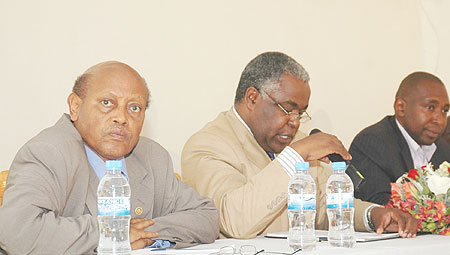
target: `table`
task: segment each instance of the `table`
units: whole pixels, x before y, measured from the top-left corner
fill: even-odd
[[[421,235],[414,238],[407,239],[399,238],[361,243],[357,243],[356,247],[352,249],[346,248],[337,248],[329,246],[326,242],[317,243],[316,250],[311,252],[301,252],[296,254],[308,254],[313,255],[330,254],[334,255],[345,254],[366,254],[387,255],[391,254],[400,255],[427,254],[433,253],[446,254],[450,253],[450,236],[428,235]],[[290,252],[286,239],[265,238],[261,236],[253,239],[220,239],[211,244],[205,244],[192,247],[185,249],[180,249],[173,251],[168,250],[164,252],[151,251],[148,249],[136,250],[131,253],[135,255],[158,254],[208,254],[217,250],[221,247],[228,245],[234,245],[237,251],[241,245],[254,245],[258,250],[263,249],[267,251],[286,252]],[[262,255],[266,253],[259,253]]]

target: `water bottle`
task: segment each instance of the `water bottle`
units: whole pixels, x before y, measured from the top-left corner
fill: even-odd
[[[97,216],[99,227],[99,242],[97,250],[99,254],[130,254],[131,248],[129,239],[130,213],[130,196],[131,192],[129,184],[127,180],[122,173],[122,161],[118,160],[116,161],[106,161],[106,173],[100,182],[97,190],[98,208],[98,216]]]
[[[309,173],[309,162],[297,162],[295,166],[296,172],[289,182],[288,191],[288,206],[289,228],[288,242],[290,247],[294,252],[301,248],[304,251],[309,251],[314,250],[316,246],[315,229],[316,201],[316,185],[312,177]]]
[[[354,248],[356,246],[356,242],[353,218],[354,220],[354,193],[353,184],[349,176],[345,173],[346,167],[346,162],[333,162],[332,165],[333,173],[329,178],[326,185],[327,208],[327,212],[329,224],[328,237],[328,242],[331,246],[338,247]]]

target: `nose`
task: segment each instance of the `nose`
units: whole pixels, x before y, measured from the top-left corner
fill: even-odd
[[[432,121],[440,126],[444,128],[446,125],[447,117],[447,113],[446,113],[441,109],[436,109],[433,113],[432,117]]]
[[[288,119],[288,125],[292,128],[296,130],[299,128],[300,124],[300,119],[298,118],[294,118],[289,116]]]
[[[117,107],[114,112],[113,119],[114,122],[119,124],[122,125],[127,125],[128,123],[128,112],[126,107]]]

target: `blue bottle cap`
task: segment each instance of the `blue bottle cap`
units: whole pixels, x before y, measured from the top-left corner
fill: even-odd
[[[120,160],[110,160],[106,161],[106,170],[122,170],[122,161]]]
[[[333,171],[347,170],[346,169],[346,163],[342,161],[338,162],[332,162],[332,167]]]
[[[304,171],[309,169],[309,162],[296,162],[295,166],[295,170],[298,171]]]

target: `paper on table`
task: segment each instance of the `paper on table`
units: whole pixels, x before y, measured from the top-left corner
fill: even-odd
[[[227,246],[231,246],[235,248],[235,244],[239,240],[231,239],[217,239],[214,243],[206,244],[184,248],[174,249],[170,248],[165,250],[160,250],[149,248],[131,251],[131,255],[154,255],[159,254],[157,255],[163,254],[167,255],[172,254],[176,255],[177,254],[190,254],[203,255],[218,254],[220,247]]]
[[[175,254],[175,255],[180,254],[187,254],[204,255],[208,255],[212,253],[216,253],[219,252],[219,249],[176,249],[156,250],[157,251],[148,248],[146,249],[135,250],[130,253],[133,255],[162,255],[162,254],[166,255]]]
[[[355,232],[357,242],[365,242],[381,240],[390,239],[399,237],[399,233],[391,233],[381,234],[366,232]],[[288,232],[278,232],[276,233],[269,233],[264,237],[275,238],[287,238],[288,234]],[[316,237],[319,238],[326,238],[328,235],[328,231],[322,230],[316,230]]]

